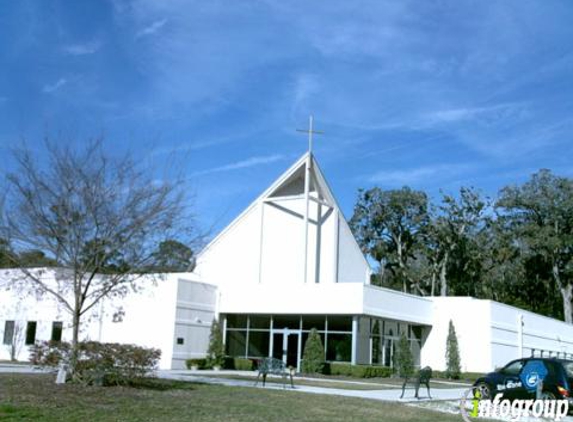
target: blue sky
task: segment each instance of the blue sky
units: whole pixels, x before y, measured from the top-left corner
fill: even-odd
[[[560,175],[573,176],[573,2],[513,0],[499,1],[468,0],[278,1],[171,1],[167,0],[101,1],[34,1],[0,2],[0,166],[11,167],[8,150],[24,138],[31,147],[41,143],[44,136],[76,142],[104,133],[110,151],[131,150],[147,164],[162,168],[176,161],[189,181],[196,203],[195,210],[204,229],[220,230],[306,150],[306,137],[294,130],[306,126],[309,113],[315,114],[316,127],[326,133],[315,140],[315,153],[347,217],[350,217],[358,188],[411,186],[437,195],[441,189],[452,193],[461,185],[472,185],[493,196],[505,184],[524,182],[538,168],[549,168]]]

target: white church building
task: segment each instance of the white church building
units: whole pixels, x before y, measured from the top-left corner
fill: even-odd
[[[370,285],[372,270],[360,249],[313,155],[307,152],[199,253],[194,273],[163,274],[164,279],[141,292],[129,295],[120,303],[108,301],[96,310],[82,332],[82,337],[100,341],[130,343],[162,349],[161,368],[184,368],[186,359],[205,356],[212,319],[216,317],[222,325],[226,350],[229,356],[256,358],[274,356],[299,369],[305,342],[311,329],[316,328],[321,335],[327,361],[391,366],[398,340],[403,332],[410,341],[416,364],[445,370],[445,352],[449,321],[453,321],[457,333],[463,371],[486,372],[522,355],[573,357],[573,325],[489,300],[480,300],[469,297],[421,297]],[[38,341],[71,337],[70,317],[49,298],[19,297],[17,292],[1,289],[12,270],[4,270],[0,275],[0,359],[8,359],[16,342],[20,361],[27,359],[26,345]],[[65,270],[45,270],[45,277],[65,278]],[[122,308],[121,319],[114,312],[120,304]]]

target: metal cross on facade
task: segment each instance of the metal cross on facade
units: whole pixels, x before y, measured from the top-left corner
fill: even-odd
[[[317,131],[313,130],[313,115],[309,115],[309,129],[297,129],[298,132],[301,132],[308,133],[308,139],[309,147],[308,149],[309,153],[312,153],[313,138],[313,134],[323,134],[325,133],[321,131]]]

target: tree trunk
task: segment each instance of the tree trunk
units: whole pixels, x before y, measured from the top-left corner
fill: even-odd
[[[559,270],[558,266],[555,262],[552,267],[552,273],[557,285],[559,286],[559,289],[562,296],[564,316],[564,321],[569,324],[573,324],[572,304],[573,296],[573,285],[569,284],[564,285],[562,284]]]
[[[449,252],[445,251],[444,257],[441,264],[440,275],[440,296],[444,297],[447,296],[447,266],[449,258]]]
[[[569,284],[559,289],[562,295],[563,303],[564,317],[564,321],[569,324],[573,324],[572,308],[573,290],[573,285]]]
[[[72,348],[71,352],[69,365],[68,369],[69,373],[74,374],[78,358],[79,333],[80,323],[80,318],[81,318],[79,310],[75,310],[73,317],[73,326],[72,345],[71,343]]]

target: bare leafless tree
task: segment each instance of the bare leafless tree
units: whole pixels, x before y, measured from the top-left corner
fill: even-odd
[[[13,152],[17,169],[6,175],[6,188],[0,218],[0,237],[8,241],[16,251],[31,250],[40,251],[67,274],[56,283],[46,281],[42,271],[28,268],[17,252],[10,255],[14,267],[19,268],[24,277],[14,277],[11,286],[35,294],[48,295],[56,299],[71,316],[73,329],[72,342],[74,347],[78,342],[81,323],[86,314],[105,297],[122,297],[151,278],[142,276],[151,270],[155,252],[162,241],[177,238],[189,244],[194,237],[193,221],[188,210],[189,200],[185,195],[187,191],[179,178],[157,178],[155,169],[146,169],[128,155],[117,157],[105,153],[102,140],[87,142],[84,147],[59,146],[47,141],[45,159],[40,161],[38,153],[24,147]]]
[[[24,341],[24,324],[19,321],[14,321],[12,337],[10,344],[8,346],[11,361],[17,361],[19,355]]]

